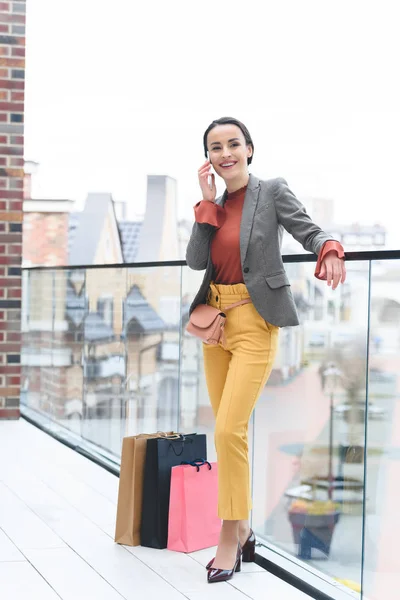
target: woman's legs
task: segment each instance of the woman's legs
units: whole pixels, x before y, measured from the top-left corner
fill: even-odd
[[[250,527],[249,520],[247,519],[245,520],[239,520],[238,523],[238,532],[240,545],[243,546],[247,540],[249,536],[250,531]]]
[[[219,482],[218,513],[221,519],[243,521],[247,520],[252,506],[250,484],[250,473],[248,451],[248,424],[255,405],[271,371],[276,352],[278,329],[263,332],[264,347],[261,352],[250,348],[246,348],[244,344],[233,350],[223,391],[216,418],[215,433],[215,442],[218,460],[218,476]],[[256,340],[252,340],[251,344],[255,344]]]
[[[218,462],[219,496],[218,513],[223,522],[218,548],[213,567],[223,569],[231,569],[235,561],[238,539],[243,544],[247,539],[249,532],[248,516],[252,506],[251,501],[247,435],[249,419],[259,396],[271,372],[277,348],[279,328],[266,323],[250,303],[229,311],[225,332],[227,340],[227,348],[204,345],[204,361],[207,384],[211,402],[216,419],[215,440]],[[229,296],[219,296],[219,308],[223,308],[244,297],[233,297],[229,289]]]
[[[235,561],[238,541],[242,547],[249,537],[250,529],[249,520],[223,520],[217,551],[213,566],[214,568],[231,569]]]

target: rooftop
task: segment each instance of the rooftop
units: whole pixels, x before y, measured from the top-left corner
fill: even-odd
[[[139,246],[139,237],[143,222],[141,221],[123,221],[118,223],[118,225],[121,237],[124,260],[125,262],[130,263],[135,262],[135,261]]]

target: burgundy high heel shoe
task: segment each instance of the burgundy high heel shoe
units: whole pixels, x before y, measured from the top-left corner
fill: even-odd
[[[254,533],[251,528],[249,535],[245,543],[241,549],[242,557],[242,562],[254,562],[255,558],[255,552],[256,538]],[[214,558],[207,564],[206,569],[210,569],[214,561]]]
[[[232,569],[215,569],[209,568],[207,576],[208,583],[223,582],[230,580],[233,576],[235,572],[241,572],[241,560],[242,550],[239,543],[238,546],[235,563]]]
[[[256,538],[254,533],[251,528],[249,535],[245,543],[242,548],[242,562],[255,562],[255,552]]]

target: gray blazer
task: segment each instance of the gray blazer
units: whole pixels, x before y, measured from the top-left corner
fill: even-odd
[[[269,323],[281,327],[298,325],[299,321],[289,281],[283,265],[281,250],[283,227],[308,251],[318,254],[323,244],[332,238],[313,222],[303,206],[289,188],[285,178],[276,178],[264,181],[250,174],[244,202],[240,228],[240,252],[243,277],[252,301],[259,314]],[[212,238],[216,229],[213,225],[195,223],[191,234],[186,253],[186,260],[189,267],[195,270],[206,270],[202,284],[190,308],[190,314],[199,303],[206,303],[207,293],[214,274],[210,250]],[[228,193],[226,189],[224,194],[215,200],[223,207]]]

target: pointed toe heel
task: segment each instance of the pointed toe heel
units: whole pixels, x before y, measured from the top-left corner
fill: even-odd
[[[241,548],[239,544],[238,547],[235,563],[232,569],[227,570],[225,569],[217,569],[209,568],[207,575],[208,584],[209,583],[224,582],[230,580],[233,576],[235,572],[241,572]],[[214,559],[211,561],[212,563]]]

